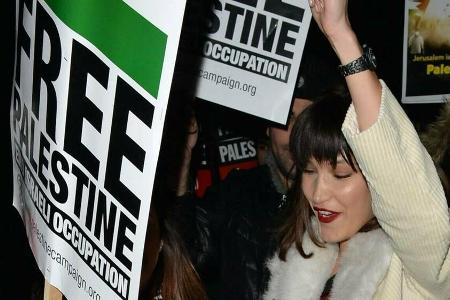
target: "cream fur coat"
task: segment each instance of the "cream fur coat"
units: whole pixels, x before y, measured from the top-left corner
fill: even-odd
[[[359,233],[349,241],[347,250],[341,259],[339,270],[335,277],[330,299],[335,300],[362,299],[372,299],[377,287],[385,275],[391,259],[393,251],[387,237],[380,228],[371,232]],[[290,300],[319,299],[326,282],[330,275],[338,254],[338,246],[330,243],[326,248],[320,248],[313,244],[306,233],[304,240],[304,250],[308,253],[314,253],[313,257],[305,260],[293,246],[288,252],[286,262],[280,260],[277,256],[271,259],[268,264],[271,274],[270,287],[264,299]]]

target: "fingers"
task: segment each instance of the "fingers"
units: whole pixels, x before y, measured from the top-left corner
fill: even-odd
[[[192,150],[195,146],[197,142],[199,130],[199,126],[195,117],[195,116],[191,118],[188,130],[188,134],[187,138],[186,143],[187,150]]]
[[[311,8],[312,9],[313,9],[317,12],[319,12],[324,9],[324,1],[322,0],[309,0],[309,4]]]
[[[190,121],[189,128],[189,129],[188,133],[190,134],[197,133],[198,129],[198,125],[197,121],[195,117],[192,117]]]
[[[325,6],[324,1],[322,0],[309,0],[309,6],[313,12],[314,13],[320,13],[324,10]]]

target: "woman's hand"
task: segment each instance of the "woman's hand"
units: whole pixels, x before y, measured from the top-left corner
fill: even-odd
[[[197,121],[195,117],[196,116],[193,116],[190,121],[189,127],[188,130],[188,134],[186,144],[186,148],[188,151],[192,151],[196,144],[198,139],[198,132],[199,130]]]
[[[197,142],[198,138],[199,127],[195,116],[192,116],[189,124],[183,158],[181,164],[178,177],[178,181],[176,189],[176,196],[182,196],[188,192],[189,188],[189,184],[190,168],[192,156],[192,152]]]
[[[348,0],[309,0],[309,2],[314,19],[330,43],[338,57],[342,65],[344,65],[360,57],[363,53],[362,48],[350,24],[347,8],[348,4]],[[371,71],[367,70],[346,77],[347,85],[356,111],[358,123],[360,131],[365,130],[375,123],[378,117],[381,100],[381,86],[375,73]]]
[[[341,64],[345,64],[361,56],[362,52],[362,49],[350,24],[348,16],[348,0],[309,0],[310,5],[313,17],[321,30],[324,34],[340,60]]]
[[[348,3],[347,0],[309,0],[310,5],[313,17],[321,30],[327,37],[328,39],[332,39],[336,36],[343,32],[352,31],[348,17],[347,7]]]

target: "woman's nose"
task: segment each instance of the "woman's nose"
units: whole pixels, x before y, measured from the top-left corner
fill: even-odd
[[[315,204],[319,204],[326,201],[330,198],[330,193],[329,186],[325,177],[319,175],[317,178],[314,188],[313,199],[312,199]]]

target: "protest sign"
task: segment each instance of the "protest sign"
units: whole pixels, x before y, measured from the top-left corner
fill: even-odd
[[[120,0],[73,1],[39,0],[16,0],[16,58],[10,117],[14,183],[14,205],[22,216],[30,245],[38,265],[48,282],[59,289],[69,299],[137,299],[144,243],[155,172],[183,17],[185,1],[179,0],[154,1]]]
[[[195,193],[197,197],[203,197],[208,187],[220,181],[225,179],[230,172],[235,169],[250,169],[258,166],[256,143],[255,137],[246,136],[220,126],[215,127],[211,126],[213,134],[210,133],[206,136],[201,130],[198,143],[199,144],[200,158],[198,169],[196,170],[195,183]]]
[[[202,63],[198,74],[199,78],[196,94],[199,98],[254,115],[279,123],[286,124],[303,50],[311,18],[311,13],[308,2],[304,0],[293,1],[271,0],[216,0],[212,9],[208,34],[205,40],[202,51]]]
[[[435,103],[448,101],[450,98],[450,0],[423,0],[417,1],[407,0],[405,7],[404,42],[403,43],[403,66],[402,99],[402,103]]]

